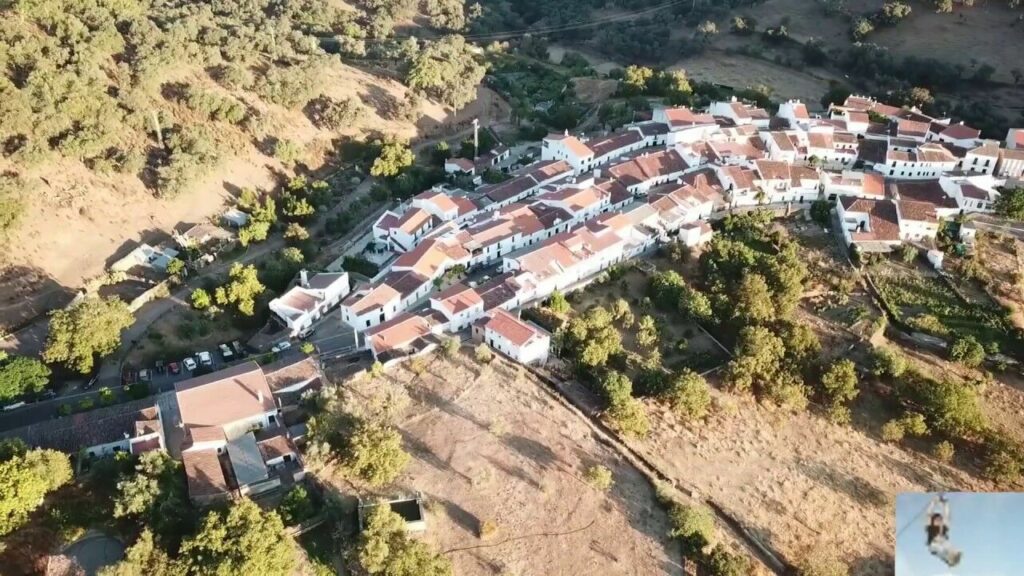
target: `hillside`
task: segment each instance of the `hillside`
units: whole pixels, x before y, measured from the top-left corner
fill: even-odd
[[[450,119],[452,109],[427,98],[409,97],[408,89],[392,77],[397,73],[382,66],[358,68],[319,48],[319,36],[330,34],[353,54],[366,54],[364,27],[374,22],[367,13],[347,6],[300,1],[281,3],[220,3],[216,11],[177,1],[132,9],[86,0],[64,4],[67,11],[58,18],[54,10],[60,3],[37,3],[21,11],[6,9],[0,16],[6,74],[0,78],[3,112],[0,116],[0,172],[6,175],[0,191],[0,241],[5,246],[0,261],[0,332],[67,301],[73,291],[140,242],[167,240],[171,229],[215,216],[244,188],[271,190],[296,167],[315,170],[332,160],[338,143],[388,135],[406,139],[435,135]],[[400,72],[391,54],[377,59]],[[477,114],[472,103],[462,113]]]

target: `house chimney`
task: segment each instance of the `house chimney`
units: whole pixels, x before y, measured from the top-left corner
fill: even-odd
[[[304,288],[308,288],[308,282],[307,271],[304,269],[300,271],[300,285]]]
[[[564,136],[569,136],[568,130],[566,128],[564,131]]]

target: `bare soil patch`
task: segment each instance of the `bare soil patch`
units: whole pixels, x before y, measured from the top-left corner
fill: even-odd
[[[828,89],[828,78],[811,72],[798,70],[742,55],[709,50],[699,56],[680,60],[667,68],[684,70],[691,79],[722,84],[739,89],[762,84],[772,89],[773,100],[781,100],[795,98],[803,100],[815,109],[820,98]]]
[[[618,88],[618,81],[610,79],[586,78],[572,78],[575,92],[581,102],[590,104],[602,102],[612,97]]]
[[[344,384],[356,401],[371,407],[390,397],[401,409],[396,421],[413,460],[397,482],[399,490],[422,491],[430,501],[425,539],[452,559],[457,574],[682,574],[678,547],[668,539],[669,523],[645,477],[598,441],[579,418],[541,391],[541,384],[523,370],[498,358],[486,366],[473,363],[466,349],[452,362],[435,355],[425,359],[424,371],[418,376],[404,367],[391,368],[384,379],[363,378]],[[597,463],[611,469],[616,484],[605,494],[583,481],[584,471]],[[479,536],[480,526],[488,520],[497,524],[497,533],[483,540]]]

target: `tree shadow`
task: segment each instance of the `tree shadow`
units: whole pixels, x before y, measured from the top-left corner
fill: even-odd
[[[452,416],[463,419],[473,424],[482,429],[488,429],[488,423],[484,422],[475,416],[469,411],[449,399],[442,396],[427,386],[417,386],[409,388],[409,394],[411,398],[428,406],[442,411]]]
[[[366,87],[366,91],[359,93],[360,100],[366,105],[372,108],[377,115],[386,120],[400,120],[402,102],[395,96],[378,86],[371,84]]]
[[[822,486],[844,494],[856,502],[865,502],[875,506],[885,506],[889,501],[889,497],[886,492],[880,489],[863,478],[844,473],[818,462],[796,462],[796,468],[808,478]]]
[[[64,307],[74,298],[75,290],[62,285],[51,275],[38,267],[21,265],[0,268],[0,333],[10,333],[29,328],[34,322],[45,321],[45,317],[50,311]]]
[[[415,457],[420,458],[423,462],[439,471],[453,474],[468,483],[472,482],[471,478],[459,471],[453,468],[448,461],[444,460],[427,445],[413,436],[409,432],[399,429],[404,444]]]
[[[541,484],[533,478],[522,468],[508,465],[495,458],[488,456],[483,457],[493,466],[502,472],[525,483],[538,490],[542,488]]]
[[[479,525],[479,518],[451,500],[438,500],[447,515],[455,524],[463,529],[470,535],[475,535]]]
[[[522,456],[538,465],[541,469],[545,469],[553,465],[557,461],[557,457],[551,449],[535,440],[518,435],[512,435],[502,439],[504,444],[518,453]]]

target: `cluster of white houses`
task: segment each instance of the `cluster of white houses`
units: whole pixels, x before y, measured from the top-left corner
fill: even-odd
[[[834,201],[847,243],[866,251],[886,251],[904,241],[924,241],[937,235],[939,220],[956,214],[989,211],[1006,181],[1024,175],[1024,130],[1010,130],[1005,143],[981,139],[979,130],[949,120],[929,117],[918,110],[894,107],[853,95],[841,105],[833,105],[825,115],[811,115],[801,101],[784,102],[775,115],[736,100],[712,103],[706,111],[695,111],[684,107],[655,109],[652,118],[599,138],[554,133],[543,140],[540,161],[512,173],[508,180],[469,192],[440,186],[424,192],[374,222],[373,237],[399,255],[377,279],[352,291],[341,303],[341,319],[363,335],[366,347],[384,361],[422,352],[438,344],[442,335],[472,328],[473,335],[521,361],[539,360],[530,347],[546,333],[508,312],[560,290],[571,289],[609,267],[672,237],[692,246],[710,239],[709,216],[726,209],[765,204],[804,204],[823,197]],[[497,265],[502,274],[479,285],[455,284],[438,293],[433,289],[448,269]]]

